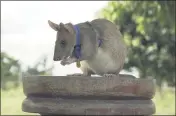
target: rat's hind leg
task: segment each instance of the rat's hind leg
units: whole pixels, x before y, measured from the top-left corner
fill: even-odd
[[[107,72],[108,73],[103,74],[103,77],[112,77],[125,78],[135,78],[135,77],[131,75],[119,74],[123,67],[123,64],[121,67],[116,70]]]
[[[135,79],[136,77],[132,75],[124,74],[118,74],[106,73],[108,74],[103,74],[103,77],[112,77],[125,78]]]
[[[110,71],[104,74],[103,73],[103,77],[119,77],[119,74],[120,70],[113,70],[115,71]]]
[[[110,73],[105,73],[107,74],[103,74],[103,77],[117,77],[118,75]]]
[[[119,75],[120,71],[116,71],[118,72],[110,73],[103,74],[103,77],[112,77],[125,78],[135,79],[136,77],[132,75],[126,74],[120,74]]]
[[[81,69],[83,73],[77,73],[66,75],[69,76],[90,76],[95,73],[91,70],[87,68],[83,67],[79,68]]]

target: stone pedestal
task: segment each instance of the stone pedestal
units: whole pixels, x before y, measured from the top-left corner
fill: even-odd
[[[70,115],[151,115],[155,113],[155,104],[150,100],[154,97],[155,91],[155,84],[153,80],[149,79],[137,79],[117,77],[106,78],[104,77],[81,77],[51,76],[32,76],[28,77],[23,77],[23,87],[24,93],[27,97],[23,102],[22,106],[22,110],[25,112],[44,114]]]

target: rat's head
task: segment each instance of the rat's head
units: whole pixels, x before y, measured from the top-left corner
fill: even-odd
[[[55,47],[53,59],[54,61],[58,61],[63,60],[71,56],[75,43],[75,33],[73,27],[74,26],[70,23],[65,24],[61,23],[60,24],[56,24],[48,20],[48,22],[49,26],[57,32],[56,40],[55,45]]]

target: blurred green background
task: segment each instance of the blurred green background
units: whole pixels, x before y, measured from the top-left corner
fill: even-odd
[[[159,115],[175,115],[175,56],[176,55],[175,48],[175,1],[117,1],[119,2],[114,1],[112,2],[108,2],[106,6],[95,13],[95,18],[105,18],[113,22],[118,25],[124,37],[124,39],[128,47],[129,51],[124,70],[130,72],[136,69],[139,73],[139,78],[152,78],[156,79],[157,85],[157,91],[155,96],[153,100],[156,105],[156,114]],[[20,59],[16,59],[12,56],[4,52],[1,52],[1,115],[9,114],[7,115],[22,114],[31,114],[29,113],[22,112],[21,108],[21,104],[25,97],[23,93],[21,81],[22,75],[52,75],[53,67],[46,67],[47,57],[43,56],[37,63],[32,66],[28,66],[28,68],[24,70],[20,63]]]

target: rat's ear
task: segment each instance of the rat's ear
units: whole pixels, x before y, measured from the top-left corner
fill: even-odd
[[[59,31],[60,30],[60,26],[59,25],[54,23],[49,20],[48,19],[48,23],[50,27],[56,31]]]
[[[60,28],[64,29],[65,27],[65,25],[61,22],[59,26],[60,26]]]
[[[73,26],[71,23],[67,23],[67,24],[60,23],[60,27],[66,30],[70,33],[74,33]]]

